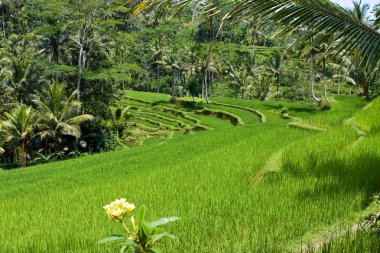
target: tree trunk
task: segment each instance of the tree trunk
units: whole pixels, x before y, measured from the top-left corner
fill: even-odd
[[[219,75],[220,89],[220,97],[223,97],[223,84],[221,75]]]
[[[363,86],[364,94],[367,100],[367,101],[371,101],[372,99],[369,93],[369,84],[367,83],[366,82]]]
[[[204,73],[203,76],[202,83],[201,92],[202,94],[201,95],[202,99],[205,99],[205,87],[206,73]]]
[[[251,57],[251,61],[253,67],[255,64],[255,34],[253,30],[252,35],[252,46]]]
[[[213,17],[210,17],[210,22],[209,20],[210,24],[208,25],[210,25],[209,29],[211,30],[209,30],[210,34],[210,41],[213,41],[214,40],[214,36],[213,21]]]
[[[327,95],[327,87],[326,82],[325,80],[324,89],[324,96],[327,103],[330,104],[330,102]]]
[[[2,22],[3,36],[5,40],[6,37],[6,29],[5,14],[5,8],[6,7],[2,6]]]
[[[160,93],[160,68],[158,65],[157,70],[157,93]]]
[[[56,64],[60,63],[59,62],[59,45],[57,39],[58,38],[53,38],[52,42],[51,40],[52,54],[52,61]],[[57,33],[55,36],[59,36]]]
[[[276,79],[277,92],[279,92],[279,75],[275,75],[277,76]]]
[[[327,89],[326,74],[326,60],[324,57],[323,62],[323,72],[324,88],[324,96],[327,103],[330,104],[327,94]]]
[[[214,74],[215,73],[211,72],[210,79],[210,97],[212,97],[214,93]]]
[[[80,51],[79,55],[78,64],[79,69],[78,70],[77,90],[77,100],[80,101],[81,97],[80,91],[81,87],[81,83],[83,68],[82,66],[83,62],[82,63],[84,51],[83,47],[83,43],[81,43]]]
[[[20,148],[18,149],[17,162],[19,166],[24,167],[26,166],[27,162],[27,156],[25,150],[25,145],[26,144],[22,143]]]
[[[339,72],[338,86],[338,95],[340,95],[341,81],[340,71]]]
[[[208,86],[207,88],[208,84],[207,86],[208,78],[207,79],[208,75],[208,71],[206,71],[205,78],[205,88],[204,86],[205,90],[205,99],[207,104],[209,104],[208,95]]]
[[[310,66],[309,70],[310,80],[310,95],[313,100],[319,103],[322,101],[315,96],[314,89],[314,79],[315,75],[314,68],[313,57],[311,54],[310,59]]]

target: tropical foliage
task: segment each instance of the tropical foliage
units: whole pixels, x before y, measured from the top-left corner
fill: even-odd
[[[378,27],[379,7],[374,5],[373,11],[363,2],[355,2],[352,9],[346,10],[326,0],[311,1],[264,1],[260,0],[244,1],[130,1],[105,3],[99,0],[74,3],[68,0],[50,2],[46,0],[16,1],[1,1],[2,23],[2,32],[0,56],[0,109],[4,122],[9,120],[6,115],[21,105],[30,106],[37,117],[27,149],[27,160],[36,162],[113,149],[134,143],[142,143],[146,129],[133,130],[142,114],[131,120],[135,108],[122,106],[118,103],[128,89],[169,94],[175,98],[190,96],[200,98],[210,104],[215,97],[232,97],[253,100],[285,99],[311,101],[325,109],[331,108],[330,97],[337,93],[363,96],[370,100],[378,95],[379,69]],[[4,141],[3,163],[16,162],[15,149],[10,142]],[[150,114],[150,128],[158,125]],[[375,19],[368,18],[371,12]]]

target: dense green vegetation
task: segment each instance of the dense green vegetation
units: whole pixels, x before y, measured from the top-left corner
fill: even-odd
[[[100,152],[141,143],[146,130],[162,137],[167,133],[154,131],[158,127],[172,128],[186,132],[205,128],[196,121],[187,118],[179,122],[168,118],[161,123],[156,119],[170,116],[167,111],[153,112],[138,108],[148,105],[143,101],[135,101],[127,113],[123,103],[125,90],[154,91],[165,100],[170,96],[180,98],[184,97],[201,98],[209,104],[209,100],[230,97],[261,101],[272,99],[309,102],[314,101],[322,109],[331,109],[331,95],[349,94],[363,96],[370,100],[378,95],[378,61],[376,44],[341,46],[347,39],[338,40],[341,30],[322,34],[319,22],[312,28],[305,25],[305,19],[296,24],[283,17],[285,9],[275,15],[270,14],[278,9],[278,3],[270,2],[270,12],[263,14],[261,0],[241,6],[239,1],[204,2],[174,1],[146,7],[146,1],[105,2],[100,0],[74,1],[17,0],[0,2],[2,16],[0,62],[0,117],[6,126],[12,120],[2,112],[17,114],[18,103],[30,107],[31,118],[26,125],[18,127],[23,140],[10,133],[9,127],[3,127],[4,132],[0,139],[3,164],[23,166],[46,161],[79,156],[85,153]],[[376,20],[367,19],[370,6],[363,3],[356,3],[351,11],[341,9],[326,1],[326,13],[338,10],[342,20],[352,26],[356,40],[365,30],[377,35],[378,21],[378,5],[373,8]],[[60,95],[60,100],[77,100],[70,110],[70,116],[64,114],[64,120],[55,109],[48,114],[39,101],[47,98],[46,86],[53,85],[66,88]],[[225,109],[224,117],[237,124],[253,123],[249,109],[241,119],[235,115],[241,108],[216,105],[209,109],[207,105],[193,117],[201,117],[207,114],[222,117],[221,109]],[[319,7],[290,1],[290,8],[299,8],[299,12],[310,9],[315,17]],[[131,124],[145,126],[143,133],[135,131]],[[263,15],[244,16],[249,9]],[[324,128],[327,123],[323,118],[316,127]],[[134,116],[128,125],[124,120]],[[373,45],[373,50],[367,50],[368,45]],[[300,121],[292,126],[299,127]],[[327,17],[321,16],[321,22]],[[368,54],[373,51],[373,58]]]
[[[380,101],[379,95],[380,75],[380,5],[370,6],[361,1],[346,10],[326,0],[179,1],[27,0],[2,0],[0,7],[0,213],[0,252],[112,252],[121,250],[111,245],[96,244],[98,240],[116,233],[100,207],[116,198],[124,198],[140,207],[146,205],[149,221],[165,216],[179,216],[181,220],[168,226],[168,231],[178,236],[178,240],[167,241],[162,249],[169,252],[380,252],[379,227]],[[135,238],[135,253],[151,253],[153,245],[150,240],[160,232],[151,230],[147,237],[141,234]],[[145,233],[139,216],[132,231]],[[124,199],[109,206],[107,214],[120,203],[126,203]]]

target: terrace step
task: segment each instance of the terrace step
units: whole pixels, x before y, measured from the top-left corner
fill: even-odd
[[[184,128],[186,127],[190,127],[190,126],[181,121],[163,116],[159,114],[150,112],[140,111],[135,114],[138,116],[143,116],[154,117],[152,118],[157,119],[158,122],[161,122],[167,125],[171,125],[171,126]]]
[[[206,109],[196,111],[197,115],[198,114],[209,116],[213,116],[218,118],[221,119],[230,121],[232,125],[236,126],[241,125],[245,125],[244,121],[238,116],[234,114],[224,111],[220,110],[210,109],[204,108]]]
[[[267,119],[265,115],[261,112],[257,110],[247,107],[236,105],[227,104],[216,102],[211,102],[216,105],[228,107],[233,108],[244,110],[250,112],[259,117],[261,123],[266,123],[267,121]]]

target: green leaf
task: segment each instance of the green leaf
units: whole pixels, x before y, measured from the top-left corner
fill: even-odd
[[[125,245],[121,247],[120,252],[120,253],[124,253],[128,248],[128,246],[125,246]]]
[[[134,245],[134,241],[131,239],[127,239],[129,240],[125,241],[125,245],[122,246],[120,250],[120,253],[122,253],[126,252],[126,250]]]
[[[177,217],[173,216],[173,217],[162,218],[156,221],[152,222],[149,224],[151,227],[155,227],[165,225],[165,224],[179,220],[181,218]]]
[[[126,237],[122,235],[114,235],[109,237],[108,237],[98,241],[99,244],[110,243],[121,242],[126,239]]]
[[[136,226],[139,227],[141,222],[143,222],[145,218],[145,214],[146,210],[145,205],[144,205],[140,207],[137,214],[136,219]]]
[[[149,251],[149,252],[154,253],[161,253],[161,250],[159,248],[155,247],[153,249],[152,247]]]
[[[154,234],[152,237],[152,242],[153,244],[158,241],[162,239],[167,237],[169,238],[176,239],[176,237],[168,232],[163,232],[165,233],[158,234]]]
[[[134,244],[134,240],[133,239],[129,239],[125,241],[125,246],[130,247],[128,246],[133,246]]]
[[[150,227],[149,223],[148,223],[144,221],[141,223],[141,227],[147,237],[150,237],[153,233],[154,232],[152,227]]]

